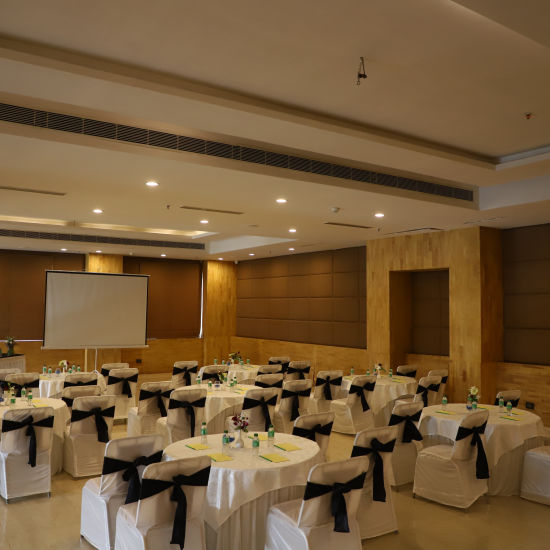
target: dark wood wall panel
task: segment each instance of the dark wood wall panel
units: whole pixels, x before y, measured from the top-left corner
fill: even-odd
[[[366,281],[365,246],[346,249],[247,261],[237,264],[237,336],[349,347],[366,347]]]
[[[550,224],[511,229],[503,231],[503,281],[504,303],[504,360],[511,363],[525,363],[550,365]]]

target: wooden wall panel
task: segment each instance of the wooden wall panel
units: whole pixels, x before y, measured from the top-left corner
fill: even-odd
[[[390,343],[392,348],[391,355],[396,364],[404,364],[406,360],[405,354],[412,349],[412,278],[410,272],[400,271],[401,272],[393,271],[389,272],[390,280],[390,293],[389,297],[390,319],[390,331],[392,335]]]
[[[86,271],[98,273],[123,273],[123,255],[101,254],[96,254],[92,253],[86,255]]]

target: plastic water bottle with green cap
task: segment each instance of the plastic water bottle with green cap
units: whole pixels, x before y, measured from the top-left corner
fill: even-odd
[[[33,395],[32,391],[29,391],[27,395],[28,403],[30,405],[32,405]]]
[[[511,414],[513,407],[512,402],[510,401],[508,401],[506,405],[506,409],[508,414]]]
[[[350,376],[354,376],[354,368],[353,365],[350,369]]]
[[[259,438],[258,433],[254,433],[254,437],[252,441],[252,451],[255,456],[258,456],[259,454],[260,442]]]
[[[370,376],[370,369],[367,369],[366,374],[368,376]]]
[[[275,430],[273,425],[271,423],[268,430],[268,447],[271,448],[274,446],[275,434]]]
[[[229,454],[228,451],[230,442],[230,438],[228,432],[228,430],[224,430],[224,432],[222,438],[222,454]]]
[[[391,367],[389,370],[389,377],[390,379],[393,378],[393,370]]]
[[[211,392],[212,388],[212,381],[210,380],[208,380],[208,390],[210,390]]]
[[[44,375],[47,374],[47,370],[48,370],[46,365],[43,365],[42,371]]]
[[[499,411],[500,413],[504,413],[505,409],[505,403],[503,397],[501,396],[498,401]]]
[[[26,388],[24,385],[21,390],[21,398],[24,399],[26,398],[27,390],[26,392]]]
[[[472,402],[472,410],[475,411],[477,410],[477,402],[478,401],[474,400]]]
[[[196,378],[196,384],[199,385],[201,384],[201,377],[199,374]]]
[[[448,399],[446,395],[444,395],[442,399],[442,410],[446,410],[447,409]]]
[[[250,358],[247,358],[246,361],[247,365],[251,364],[250,363]]]
[[[11,407],[15,407],[16,401],[16,399],[14,395],[13,394],[10,398],[9,402],[9,406]]]
[[[216,358],[214,358],[214,365],[217,365],[218,363],[218,359]]]
[[[52,369],[50,366],[48,369],[48,375],[52,375]]]
[[[206,422],[202,422],[201,429],[201,442],[202,444],[206,444],[207,442],[207,429]]]

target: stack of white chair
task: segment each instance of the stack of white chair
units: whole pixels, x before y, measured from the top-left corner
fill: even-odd
[[[50,457],[53,438],[53,408],[49,407],[42,408],[30,408],[10,409],[5,412],[2,421],[2,435],[0,441],[0,494],[8,503],[10,499],[51,492],[51,476]]]
[[[376,382],[376,376],[372,375],[359,375],[354,377],[351,383],[350,389],[347,397],[340,399],[333,400],[330,405],[331,409],[335,413],[335,418],[333,430],[340,433],[355,434],[360,431],[365,429],[374,427],[375,423],[371,405],[372,397]]]
[[[439,391],[441,380],[441,376],[427,376],[420,379],[417,388],[415,398],[414,398],[416,402],[422,402],[424,406],[429,406],[436,405],[438,401]]]
[[[67,406],[70,412],[71,412],[73,404],[75,398],[79,397],[96,396],[101,396],[101,391],[98,385],[92,385],[90,386],[76,386],[64,388],[61,393],[61,398]]]
[[[525,499],[537,502],[543,504],[550,505],[550,446],[541,446],[530,450],[525,453],[523,465],[523,470],[520,496]]]
[[[38,396],[40,374],[36,373],[26,373],[17,373],[6,375],[5,381],[12,385],[18,397],[21,395],[21,391],[24,386],[28,390],[33,391]]]
[[[274,388],[278,390],[277,393],[278,400],[279,400],[282,392],[283,382],[283,373],[275,373],[273,374],[261,374],[257,376],[254,382],[254,385],[261,388]]]
[[[115,411],[115,396],[104,395],[98,396],[76,397],[73,402],[70,425],[65,435],[64,448],[64,470],[74,477],[83,477],[101,474],[106,444],[110,438]]]
[[[120,506],[139,501],[141,485],[141,477],[143,470],[147,465],[161,461],[163,453],[162,448],[162,438],[158,435],[145,435],[137,437],[130,437],[112,440],[106,446],[102,472],[101,476],[87,481],[82,490],[80,535],[99,550],[110,550],[114,547],[115,539],[116,516]]]
[[[285,376],[285,380],[295,380],[308,378],[310,372],[311,366],[309,362],[305,361],[291,361],[288,365],[286,369],[284,369]]]
[[[465,509],[471,506],[479,497],[487,492],[488,486],[489,471],[485,451],[484,431],[488,418],[488,411],[478,411],[466,415],[461,422],[453,446],[447,445],[438,445],[425,448],[419,453],[416,464],[413,494],[446,505]]]
[[[340,391],[342,382],[343,370],[327,370],[325,371],[320,371],[317,375],[315,386],[312,393],[308,407],[309,413],[328,412],[331,408],[331,400],[340,398]]]
[[[204,419],[204,415],[207,391],[206,388],[184,387],[172,391],[169,401],[167,416],[158,418],[156,424],[156,431],[162,436],[164,447],[177,441],[200,435],[201,426]]]
[[[259,375],[266,374],[276,374],[281,373],[283,372],[283,368],[281,364],[270,364],[268,365],[263,365],[259,366],[257,374]]]
[[[147,466],[143,474],[141,496],[138,502],[125,505],[120,508],[116,520],[116,533],[115,550],[174,550],[178,548],[185,550],[206,550],[204,520],[204,510],[211,463],[210,457],[202,456],[163,462]]]
[[[119,369],[110,369],[107,379],[107,385],[105,390],[105,394],[115,396],[115,419],[127,419],[129,409],[135,406],[137,394],[137,384],[139,372],[137,368],[121,368]]]
[[[320,447],[322,459],[325,459],[334,420],[334,412],[326,412],[322,413],[307,414],[298,417],[294,422],[292,434],[297,436],[306,438],[317,443]]]
[[[371,538],[397,531],[398,527],[391,493],[392,467],[391,454],[394,449],[398,434],[397,426],[373,428],[361,431],[356,436],[351,456],[369,456],[370,464],[361,497],[361,501],[357,518],[360,527],[361,539]]]
[[[443,398],[446,394],[446,386],[448,379],[449,372],[448,369],[440,369],[436,370],[431,370],[427,373],[429,377],[434,376],[440,376],[441,380],[436,401],[437,405],[441,403]]]
[[[507,390],[499,391],[496,396],[494,405],[498,405],[501,397],[506,405],[509,400],[511,402],[513,407],[518,407],[521,396],[521,389],[514,389],[512,390]]]
[[[279,392],[279,388],[259,388],[247,390],[244,395],[244,399],[242,409],[242,414],[246,415],[248,419],[248,431],[253,432],[268,431],[269,427],[273,422],[274,414]],[[229,426],[231,429],[231,424],[229,421]]]
[[[409,377],[414,378],[416,377],[417,370],[417,366],[415,365],[399,365],[396,369],[397,374],[400,375]]]
[[[129,436],[135,436],[156,433],[156,424],[158,419],[162,417],[166,417],[168,408],[170,395],[172,390],[170,381],[161,381],[157,382],[145,382],[140,386],[138,406],[130,408],[128,412],[128,419],[127,432]]]
[[[302,380],[289,380],[283,382],[282,394],[278,404],[275,409],[273,419],[272,417],[274,427],[277,432],[287,433],[291,433],[294,425],[294,421],[301,415],[307,414],[309,399],[311,391],[312,383],[311,379],[306,379]]]
[[[171,382],[171,387],[176,388],[193,385],[195,383],[198,371],[198,361],[178,361],[174,363],[173,368]]]
[[[342,461],[318,464],[310,470],[303,500],[288,501],[271,507],[267,518],[265,550],[331,550],[337,548],[349,550],[361,550],[361,541],[359,528],[356,517],[368,467],[368,460],[363,456]]]

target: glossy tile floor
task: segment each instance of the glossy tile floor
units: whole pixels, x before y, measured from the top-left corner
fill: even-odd
[[[502,550],[507,547],[516,550],[550,550],[550,507],[523,500],[518,497],[483,497],[466,512],[442,506],[420,499],[412,499],[412,486],[394,493],[394,503],[399,524],[399,532],[363,542],[363,549],[375,550]],[[93,549],[90,545],[79,537],[81,489],[86,480],[74,480],[64,473],[54,477],[52,485],[52,498],[32,498],[8,504],[0,500],[0,550],[60,550]],[[332,434],[328,454],[329,461],[347,458],[351,450],[353,437],[337,434]],[[125,426],[115,426],[114,436],[125,436]]]

